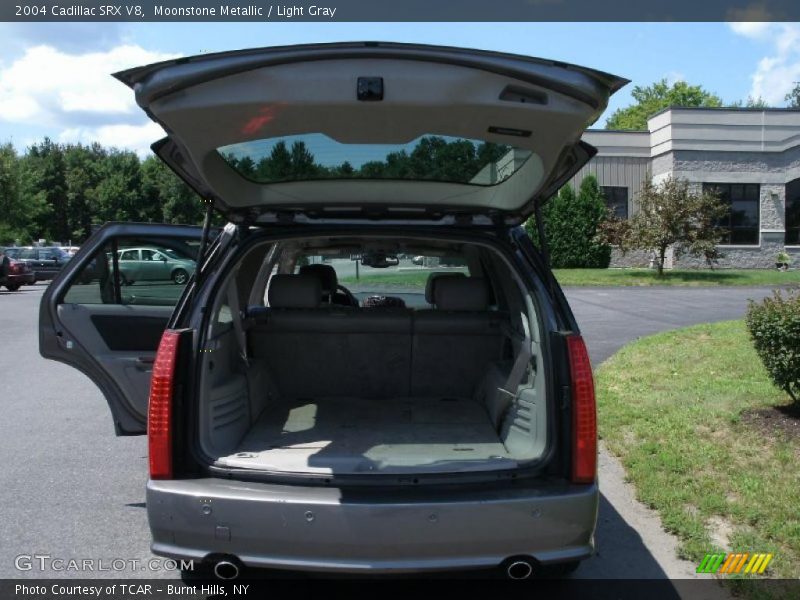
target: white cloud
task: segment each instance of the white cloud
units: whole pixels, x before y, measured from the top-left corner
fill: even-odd
[[[756,69],[752,76],[752,87],[749,95],[755,98],[762,97],[773,105],[783,105],[785,96],[800,79],[800,23],[730,23],[731,30],[737,34],[767,44],[771,47],[770,53],[759,61]]]
[[[109,74],[123,69],[167,59],[176,56],[147,50],[137,45],[123,44],[105,51],[71,54],[45,44],[27,48],[22,56],[6,66],[0,67],[0,120],[62,131],[54,136],[64,140],[97,141],[103,143],[118,136],[113,145],[139,150],[142,145],[141,132],[153,133],[153,126],[135,103],[133,92]],[[101,136],[96,138],[86,137],[92,135]]]
[[[728,24],[734,33],[753,39],[762,39],[768,32],[771,25],[770,23],[762,22],[736,22]]]
[[[84,128],[69,128],[62,131],[58,137],[58,141],[68,143],[79,143],[90,144],[96,142],[104,146],[132,150],[143,157],[150,153],[150,145],[154,142],[165,136],[164,130],[157,124],[153,122],[148,122],[142,125],[133,125],[123,124]]]

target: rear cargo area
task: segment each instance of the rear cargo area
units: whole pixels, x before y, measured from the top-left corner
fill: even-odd
[[[424,470],[428,471],[512,466],[516,464],[509,454],[483,405],[471,398],[394,398],[383,401],[353,397],[348,398],[288,399],[278,401],[266,408],[232,454],[219,457],[219,465],[237,468],[260,468],[272,471],[327,473],[403,472]]]
[[[246,307],[239,332],[225,304],[236,300],[227,294],[212,328],[204,363],[200,417],[201,445],[217,467],[315,475],[439,473],[512,469],[543,454],[547,429],[544,377],[537,367],[540,363],[538,335],[529,318],[530,304],[522,297],[511,299],[513,282],[496,283],[463,273],[432,273],[419,306],[336,305],[326,301],[317,278],[301,273],[272,274],[266,289],[266,306]],[[240,360],[243,345],[247,350],[247,361]]]

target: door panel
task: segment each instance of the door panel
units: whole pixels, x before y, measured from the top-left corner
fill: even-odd
[[[44,294],[40,308],[40,352],[44,357],[68,364],[88,376],[101,390],[107,398],[117,435],[136,435],[146,433],[147,402],[153,362],[160,338],[186,285],[178,285],[168,278],[156,278],[138,282],[126,266],[140,262],[119,260],[133,250],[138,260],[140,247],[167,248],[188,257],[196,254],[201,231],[199,227],[157,225],[110,224],[97,231],[64,267]],[[121,279],[121,270],[132,275]]]
[[[114,314],[103,314],[99,312],[91,315],[91,323],[110,350],[121,351],[142,351],[151,350],[158,345],[163,331],[166,327],[171,311],[168,307],[166,311],[158,307],[153,307],[153,316],[137,314],[121,317],[114,310]]]
[[[58,305],[58,315],[64,336],[74,339],[80,338],[81,345],[89,351],[102,368],[137,400],[131,404],[133,416],[142,420],[146,419],[147,401],[153,363],[160,338],[173,310],[172,306],[154,306],[86,304],[67,304]]]

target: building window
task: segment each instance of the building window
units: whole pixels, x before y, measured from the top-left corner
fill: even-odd
[[[760,213],[760,184],[706,183],[703,191],[717,193],[723,203],[729,207],[729,213],[721,219],[718,224],[722,234],[721,244],[732,245],[757,245],[759,241]]]
[[[620,186],[599,186],[605,198],[606,205],[613,213],[615,217],[622,219],[628,219],[628,188]]]
[[[786,222],[785,244],[790,245],[800,245],[800,179],[796,179],[787,184],[785,190],[785,224]]]

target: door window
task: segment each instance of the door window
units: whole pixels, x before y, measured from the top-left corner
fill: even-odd
[[[190,277],[194,273],[195,263],[190,257],[195,255],[196,251],[193,245],[183,240],[170,240],[158,238],[158,246],[168,248],[183,259],[179,263],[166,264],[161,260],[163,255],[159,251],[152,248],[154,240],[138,239],[115,239],[99,250],[74,276],[63,298],[63,303],[88,304],[110,304],[164,306],[174,306],[182,294]],[[154,269],[147,266],[157,261],[160,268]],[[148,244],[151,249],[141,249],[143,244]],[[114,255],[118,257],[117,261],[112,260]]]

